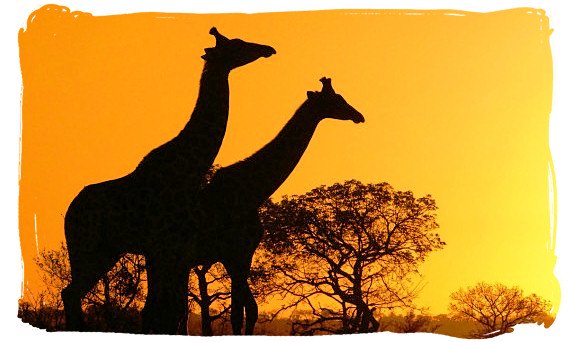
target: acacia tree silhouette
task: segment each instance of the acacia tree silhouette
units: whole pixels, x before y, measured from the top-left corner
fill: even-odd
[[[485,338],[497,336],[512,331],[515,325],[526,323],[540,323],[545,321],[551,309],[551,303],[534,294],[525,296],[519,287],[508,287],[500,283],[490,284],[482,282],[474,286],[459,290],[451,294],[450,311],[454,317],[477,322],[481,328],[474,332],[472,337]]]
[[[217,263],[212,265],[197,266],[192,269],[192,274],[189,281],[188,292],[191,302],[195,302],[199,307],[201,318],[201,336],[213,336],[213,322],[224,318],[231,308],[228,303],[230,299],[230,279],[221,264]],[[215,313],[210,312],[214,305],[217,309]],[[210,291],[213,286],[213,292]]]
[[[170,334],[186,332],[187,286],[189,268],[198,262],[200,252],[192,250],[201,245],[194,241],[191,229],[194,225],[190,211],[204,176],[213,163],[222,142],[227,124],[229,101],[229,88],[228,77],[231,70],[276,53],[272,47],[243,41],[239,39],[227,39],[214,28],[209,32],[216,37],[216,47],[206,49],[202,57],[205,61],[195,108],[188,123],[176,137],[149,153],[133,172],[121,178],[87,186],[72,201],[65,216],[65,232],[71,267],[72,281],[62,292],[68,331],[84,329],[81,306],[81,299],[105,272],[115,264],[120,255],[128,252],[142,254],[146,257],[148,280],[148,295],[143,314],[144,332]]]
[[[436,204],[430,195],[418,199],[409,191],[395,191],[388,183],[366,184],[353,180],[344,183],[318,187],[303,195],[288,197],[277,203],[271,203],[261,212],[262,224],[267,233],[263,245],[273,251],[273,268],[280,277],[280,291],[295,300],[281,309],[306,308],[311,311],[313,318],[303,318],[292,323],[293,333],[303,335],[322,333],[365,333],[378,331],[379,323],[374,314],[381,310],[396,308],[414,308],[413,300],[420,289],[410,277],[417,272],[417,267],[431,252],[441,249],[445,244],[434,231],[438,227],[435,216]],[[321,306],[317,304],[323,296],[328,299],[328,305]]]
[[[341,120],[350,120],[356,123],[364,122],[363,116],[334,91],[331,85],[331,79],[325,77],[320,80],[323,86],[321,92],[307,92],[307,99],[275,138],[256,153],[244,160],[218,170],[202,191],[196,210],[201,216],[197,228],[202,231],[201,246],[207,246],[207,251],[203,250],[202,259],[208,263],[221,261],[231,278],[231,323],[234,334],[241,334],[245,308],[246,316],[245,334],[252,334],[258,317],[258,308],[248,283],[253,255],[261,239],[263,232],[258,215],[259,208],[280,186],[294,169],[305,151],[319,123],[326,118]]]
[[[103,331],[140,332],[139,309],[145,298],[145,262],[144,257],[134,254],[126,254],[121,257],[116,265],[104,275],[90,291],[83,297],[82,306],[89,314],[89,325],[91,329]],[[42,250],[34,260],[36,265],[42,273],[42,281],[45,287],[39,295],[26,305],[22,305],[22,320],[38,327],[50,330],[64,330],[61,311],[63,304],[59,293],[72,281],[67,249],[63,242],[60,247],[54,250]],[[93,319],[95,315],[101,315],[103,319],[97,318]]]

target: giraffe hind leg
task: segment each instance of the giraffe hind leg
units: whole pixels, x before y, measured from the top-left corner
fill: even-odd
[[[238,289],[233,288],[231,295],[231,323],[233,335],[242,335],[242,330],[244,315],[244,302],[242,296],[242,291],[236,290]]]
[[[245,289],[245,304],[244,302],[245,308],[246,319],[245,330],[245,335],[252,335],[254,331],[254,327],[258,319],[258,306],[254,297],[247,282]]]
[[[70,258],[70,262],[72,279],[68,286],[63,289],[61,293],[64,306],[66,330],[73,331],[84,331],[86,329],[82,315],[81,302],[82,298],[88,293],[102,276],[105,273],[110,270],[117,261],[118,257],[110,255],[88,253],[90,254],[77,254]]]
[[[245,308],[250,308],[251,312],[250,320],[254,318],[254,308],[250,303],[249,299],[253,296],[248,286],[247,279],[247,268],[238,265],[234,265],[226,262],[225,267],[231,278],[231,322],[232,330],[234,335],[242,335],[243,322],[245,317]],[[245,334],[252,334],[252,329],[254,325],[249,322],[248,311],[247,314],[247,323],[245,327]]]

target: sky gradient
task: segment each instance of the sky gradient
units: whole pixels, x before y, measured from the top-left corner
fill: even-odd
[[[20,35],[20,52],[23,80],[22,149],[20,195],[20,233],[26,284],[32,292],[41,286],[32,259],[43,248],[56,248],[63,237],[63,216],[71,200],[85,185],[123,176],[133,170],[147,152],[175,136],[188,119],[196,99],[203,49],[214,45],[214,38],[206,33],[215,25],[224,35],[274,46],[278,54],[234,71],[230,76],[231,96],[229,125],[217,162],[224,166],[250,155],[271,140],[306,97],[306,90],[318,90],[320,76],[332,77],[335,90],[365,115],[366,122],[357,126],[347,122],[326,121],[321,124],[300,164],[274,196],[303,193],[317,186],[352,179],[375,183],[386,181],[399,190],[412,190],[418,197],[430,193],[438,203],[439,233],[448,246],[432,255],[421,268],[425,285],[418,303],[429,306],[435,314],[445,312],[450,292],[483,281],[517,285],[559,304],[559,286],[552,272],[555,260],[550,215],[550,155],[548,145],[548,128],[552,91],[552,63],[548,41],[548,23],[544,13],[527,8],[486,14],[439,11],[336,11],[237,15],[137,14],[96,17],[53,9],[39,11]]]

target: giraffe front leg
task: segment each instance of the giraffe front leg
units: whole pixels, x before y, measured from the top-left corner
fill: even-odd
[[[241,280],[236,277],[231,276],[231,323],[232,327],[233,335],[241,335],[242,331],[244,315],[245,299],[246,294]]]
[[[254,331],[254,327],[258,319],[258,306],[248,284],[245,279],[246,291],[245,306],[246,316],[245,335],[253,335]]]
[[[143,332],[153,334],[187,334],[187,288],[188,274],[186,268],[171,262],[171,258],[169,262],[165,261],[148,260],[148,266],[147,270],[148,280],[148,294],[143,313]]]
[[[242,335],[243,322],[246,314],[245,335],[253,335],[254,327],[258,318],[258,307],[247,281],[248,277],[248,272],[238,268],[233,268],[229,267],[228,271],[231,278],[231,321],[233,333],[235,335]]]

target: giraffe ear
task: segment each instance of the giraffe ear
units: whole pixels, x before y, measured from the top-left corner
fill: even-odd
[[[205,54],[201,56],[201,58],[207,61],[210,61],[214,59],[217,54],[217,50],[214,48],[204,48]]]
[[[317,92],[311,91],[307,91],[307,95],[308,99],[311,99],[315,97],[316,93]]]

